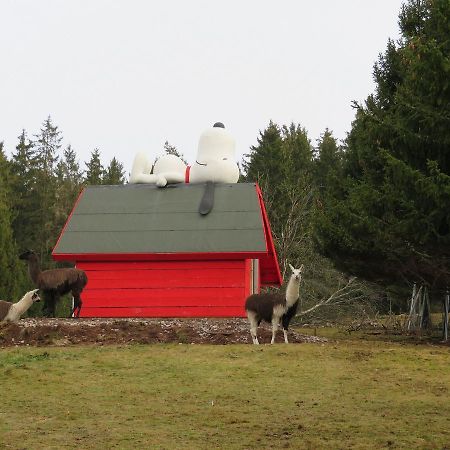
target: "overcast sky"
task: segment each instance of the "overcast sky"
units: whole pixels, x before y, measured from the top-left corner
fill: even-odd
[[[115,155],[129,172],[135,152],[143,149],[150,157],[162,154],[165,140],[177,147],[190,162],[194,160],[200,133],[216,121],[222,121],[237,140],[237,161],[255,144],[260,131],[272,120],[280,125],[295,122],[306,128],[313,144],[327,126],[339,140],[345,138],[354,116],[351,100],[363,101],[374,89],[372,70],[379,53],[384,52],[388,38],[398,39],[397,17],[403,0],[247,0],[208,1],[80,0],[0,0],[0,137],[9,155],[17,143],[17,137],[24,127],[31,138],[49,114],[64,136],[64,146],[70,143],[77,152],[83,169],[93,149],[98,146],[105,164]]]

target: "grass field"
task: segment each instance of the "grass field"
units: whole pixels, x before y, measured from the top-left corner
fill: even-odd
[[[0,448],[11,449],[148,449],[297,449],[402,448],[439,449],[450,448],[450,353],[448,347],[392,343],[379,341],[346,340],[317,344],[260,346],[244,345],[213,346],[209,345],[142,345],[117,347],[17,348],[0,350],[0,380],[2,391],[0,406]]]

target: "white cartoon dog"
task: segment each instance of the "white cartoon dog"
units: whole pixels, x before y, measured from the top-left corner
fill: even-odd
[[[217,122],[213,127],[206,130],[201,134],[198,146],[197,157],[192,165],[188,166],[178,157],[174,155],[164,155],[157,160],[153,168],[147,157],[143,152],[137,153],[134,160],[129,181],[131,183],[151,183],[163,188],[166,184],[183,183],[202,183],[206,182],[221,183],[237,183],[239,176],[239,169],[235,159],[235,140],[225,129],[223,123]]]

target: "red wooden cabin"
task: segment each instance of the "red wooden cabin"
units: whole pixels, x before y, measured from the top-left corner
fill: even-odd
[[[89,281],[82,295],[83,303],[80,317],[245,317],[244,302],[249,293],[259,292],[260,286],[280,286],[282,281],[268,220],[260,190],[255,183],[221,184],[215,187],[213,210],[205,217],[197,212],[205,185],[176,185],[161,189],[152,185],[88,186],[80,195],[52,253],[54,259],[74,261],[77,267],[86,271]]]

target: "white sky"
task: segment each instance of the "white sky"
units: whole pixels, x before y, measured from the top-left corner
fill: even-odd
[[[398,39],[397,17],[403,0],[229,0],[220,2],[197,0],[184,1],[114,0],[0,0],[0,141],[4,140],[7,153],[12,152],[23,127],[32,138],[49,114],[63,133],[65,147],[69,142],[78,154],[82,168],[95,147],[99,147],[105,166],[114,155],[129,172],[135,152],[143,149],[150,157],[163,154],[163,144],[167,140],[186,156],[189,162],[194,161],[200,132],[219,120],[236,137],[238,162],[271,120],[279,124],[299,123],[306,128],[313,144],[327,126],[339,140],[346,136],[354,116],[351,100],[363,101],[374,89],[372,70],[379,53],[384,52],[388,38]]]

